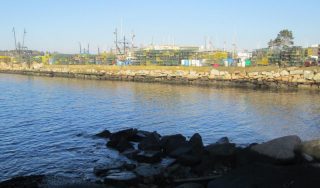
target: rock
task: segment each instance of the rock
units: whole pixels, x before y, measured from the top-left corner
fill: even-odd
[[[229,140],[228,137],[223,137],[219,139],[216,143],[217,144],[229,144]]]
[[[133,145],[125,138],[121,137],[119,141],[117,140],[110,140],[107,144],[107,146],[117,150],[120,152],[122,152],[129,149],[134,149]]]
[[[314,72],[312,71],[306,71],[308,70],[304,71],[304,79],[312,80],[314,76]]]
[[[130,171],[125,171],[121,172],[115,172],[110,174],[105,177],[104,181],[107,183],[119,183],[134,184],[138,183],[138,178],[136,174]]]
[[[192,171],[196,173],[199,176],[204,176],[210,174],[211,174],[214,169],[214,162],[212,158],[208,155],[204,155],[203,157],[202,155],[201,162],[195,166],[192,167]]]
[[[137,130],[136,134],[133,135],[130,139],[130,141],[139,142],[143,140],[145,138],[151,134],[153,133],[147,131]]]
[[[129,150],[124,150],[126,151],[122,152],[122,155],[126,156],[128,159],[134,159],[135,157],[140,151],[135,149],[127,149]]]
[[[198,183],[186,183],[182,184],[178,186],[175,187],[177,188],[204,188],[204,186]]]
[[[132,158],[138,162],[143,163],[157,163],[161,161],[162,153],[158,151],[142,151],[140,152]]]
[[[185,144],[181,146],[168,154],[170,157],[177,158],[184,155],[189,154],[192,152],[192,146],[188,144]]]
[[[39,186],[44,178],[46,177],[42,175],[33,175],[33,176],[15,177],[9,180],[8,180],[1,182],[0,183],[0,187],[3,188],[35,188],[39,187]]]
[[[129,141],[133,141],[133,140],[138,132],[138,130],[137,129],[129,128],[131,129],[127,129],[116,132],[111,134],[110,138],[111,142],[112,140],[116,141],[120,141],[121,138],[124,138]]]
[[[213,68],[210,72],[210,75],[217,76],[221,75],[220,74],[220,72],[218,70],[214,69]]]
[[[320,160],[320,140],[314,140],[310,141],[307,141],[302,143],[301,148],[301,152],[313,157],[314,158],[318,160]]]
[[[98,137],[105,138],[109,138],[111,134],[112,133],[108,130],[105,130],[95,135]]]
[[[192,152],[195,153],[201,154],[203,151],[204,146],[203,143],[202,138],[199,133],[195,133],[190,139],[188,143],[192,148]]]
[[[262,144],[255,145],[251,147],[251,150],[257,152],[257,153],[271,158],[278,161],[287,162],[291,161],[295,159],[295,151],[301,143],[301,141],[299,137],[294,135],[295,136],[287,136],[275,139]]]
[[[109,172],[107,171],[118,169],[122,169],[126,163],[127,162],[121,161],[118,161],[114,162],[106,164],[102,164],[95,167],[94,167],[93,171],[96,176],[104,176]]]
[[[160,176],[163,172],[164,169],[161,166],[157,165],[152,165],[145,164],[138,166],[134,171],[138,176],[145,177]]]
[[[258,76],[259,74],[259,72],[249,72],[248,75],[250,77]]]
[[[227,143],[225,144],[211,144],[205,147],[205,150],[211,155],[209,156],[216,157],[230,157],[234,155],[236,151],[236,149],[235,144]]]
[[[290,75],[300,75],[304,74],[304,71],[302,70],[291,70],[290,73]]]
[[[320,82],[320,73],[317,73],[313,78],[314,81],[319,82]]]
[[[290,73],[286,70],[282,70],[280,73],[281,76],[288,76],[289,74]]]
[[[201,157],[200,155],[190,154],[184,154],[186,155],[182,155],[178,157],[177,158],[177,162],[183,165],[188,166],[193,166],[199,164],[201,161]]]
[[[318,174],[320,174],[320,168],[307,165],[298,165],[282,166],[278,166],[267,164],[253,164],[251,165],[247,165],[240,168],[234,170],[225,175],[220,178],[213,180],[208,183],[207,188],[223,188],[246,187],[264,187],[281,188],[286,187],[295,188],[306,187],[315,188],[320,187],[320,180]]]
[[[186,139],[183,135],[179,134],[174,135],[164,136],[163,136],[160,141],[160,144],[163,149],[166,154],[167,152],[167,154],[184,145],[187,143],[186,140]]]
[[[138,144],[138,148],[141,150],[148,150],[157,151],[161,150],[160,139],[160,135],[155,132],[153,133],[152,133],[147,136]]]
[[[175,164],[166,169],[166,173],[165,176],[171,178],[176,179],[185,178],[189,178],[197,176],[191,171],[191,167],[178,164]]]

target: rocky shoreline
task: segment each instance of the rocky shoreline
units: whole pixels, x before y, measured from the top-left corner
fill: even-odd
[[[194,188],[257,187],[320,187],[320,140],[303,142],[299,137],[294,135],[282,137],[259,144],[253,143],[246,147],[238,147],[235,143],[231,143],[226,136],[209,145],[204,145],[201,136],[197,132],[189,139],[180,134],[162,136],[156,132],[149,132],[130,128],[112,133],[106,129],[94,136],[106,140],[106,147],[119,151],[120,154],[126,157],[129,161],[116,161],[110,164],[102,164],[93,168],[93,172],[100,180],[96,182],[88,182],[63,179],[55,177],[39,176],[19,177],[0,183],[0,187],[121,187],[133,187],[144,188],[151,187],[156,188],[161,187]]]
[[[203,72],[180,70],[118,70],[113,70],[105,71],[107,70],[88,69],[74,70],[67,67],[61,68],[42,67],[41,65],[34,65],[30,68],[22,67],[11,67],[7,65],[0,65],[0,73],[5,73],[29,75],[36,76],[59,77],[83,79],[96,80],[130,81],[143,82],[152,82],[172,84],[182,84],[206,86],[236,87],[253,88],[289,89],[303,89],[320,90],[320,73],[318,69],[310,70],[305,70],[294,67],[279,69],[275,71],[249,72],[241,71],[227,72],[229,71],[221,71],[214,69],[208,72]]]

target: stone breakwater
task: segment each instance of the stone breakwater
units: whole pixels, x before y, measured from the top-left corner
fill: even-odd
[[[56,68],[48,66],[43,68],[41,65],[33,65],[32,68],[18,67],[12,67],[2,64],[0,67],[0,72],[39,76],[57,77],[76,78],[80,79],[99,80],[131,81],[144,82],[154,82],[176,84],[205,85],[203,86],[225,86],[236,87],[259,88],[290,89],[307,89],[320,90],[320,72],[318,69],[310,70],[305,70],[294,67],[283,69],[279,69],[272,71],[251,72],[241,71],[235,71],[231,72],[212,69],[206,72],[179,70],[130,70],[130,66],[125,69],[110,70],[86,69],[73,69],[66,66],[62,68]]]
[[[102,131],[94,136],[106,140],[106,146],[118,151],[120,155],[125,156],[127,160],[121,159],[116,159],[112,162],[106,163],[93,167],[93,173],[100,179],[95,182],[88,182],[81,180],[68,179],[61,177],[51,177],[39,175],[26,177],[19,177],[0,183],[0,187],[117,187],[148,188],[146,187],[158,188],[162,187],[167,188],[202,188],[261,187],[298,187],[320,187],[320,181],[319,177],[320,171],[319,161],[320,159],[320,140],[316,140],[303,142],[298,136],[292,135],[275,139],[259,144],[253,143],[246,147],[239,147],[234,143],[230,142],[228,138],[224,137],[209,145],[203,145],[201,134],[195,133],[190,139],[180,134],[170,135],[161,135],[156,132],[149,132],[131,128],[112,133],[107,130]]]

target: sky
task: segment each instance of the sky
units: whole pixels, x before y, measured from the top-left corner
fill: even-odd
[[[30,49],[35,50],[66,53],[77,53],[79,49],[79,41],[84,47],[89,43],[91,52],[96,53],[99,46],[100,51],[109,50],[114,46],[114,31],[117,27],[120,34],[130,38],[131,32],[136,35],[134,42],[137,46],[156,44],[172,44],[181,45],[204,46],[206,38],[211,41],[214,48],[223,48],[225,43],[226,49],[231,49],[233,43],[237,45],[237,50],[249,50],[266,47],[269,40],[275,38],[281,29],[288,29],[293,31],[296,45],[305,46],[320,43],[320,24],[319,20],[320,0],[314,0],[182,0],[115,0],[111,1],[107,0],[1,0],[1,9],[0,50],[14,49],[14,40],[12,28],[15,27],[18,41],[22,41],[24,27],[27,32],[24,44]]]

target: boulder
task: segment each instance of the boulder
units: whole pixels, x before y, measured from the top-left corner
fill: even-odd
[[[304,73],[304,79],[311,80],[312,80],[314,76],[314,72],[312,71],[305,70]]]
[[[282,70],[280,73],[281,76],[288,76],[289,74],[290,73],[286,70]]]
[[[276,188],[281,188],[285,187],[296,188],[305,187],[316,188],[320,186],[320,179],[318,174],[320,174],[320,168],[307,165],[299,165],[279,166],[267,164],[252,164],[238,168],[219,178],[211,181],[208,183],[207,188],[218,188],[251,187],[261,187],[265,188],[269,187]]]
[[[137,174],[137,175],[146,178],[144,177],[149,177],[160,176],[163,172],[164,169],[159,165],[151,165],[147,164],[143,164],[139,166],[133,171]]]
[[[199,154],[203,152],[203,149],[204,147],[201,135],[199,133],[195,133],[190,139],[188,143],[191,146],[193,154],[194,153],[199,153]]]
[[[160,141],[160,144],[164,152],[168,154],[176,149],[177,149],[182,146],[184,146],[187,142],[186,143],[186,139],[183,135],[179,134],[177,134],[175,135],[163,136]]]
[[[98,137],[105,138],[109,138],[111,134],[112,133],[108,130],[105,130],[95,135]]]
[[[138,148],[141,150],[148,150],[157,151],[161,150],[160,139],[160,135],[155,132],[153,133],[152,133],[148,135],[143,139],[142,140],[138,145]]]
[[[295,135],[291,136],[287,136],[279,138],[266,142],[262,144],[258,144],[251,147],[251,150],[261,155],[266,156],[277,161],[282,162],[289,162],[295,159],[295,151],[301,143],[301,139],[298,136]]]
[[[120,152],[122,152],[129,149],[134,149],[133,145],[127,140],[125,139],[127,138],[121,137],[120,140],[110,140],[107,144],[108,147],[118,150]]]
[[[133,155],[133,159],[137,161],[137,162],[144,163],[156,163],[161,162],[162,153],[158,151],[142,151],[140,152],[134,156]]]
[[[318,160],[320,160],[320,140],[314,140],[310,141],[307,141],[302,143],[301,148],[301,152],[313,157],[314,158]]]
[[[199,164],[201,161],[201,157],[200,155],[190,154],[184,154],[186,155],[182,155],[178,157],[177,158],[177,162],[183,165],[188,166],[193,166]]]
[[[123,168],[126,163],[127,162],[121,161],[116,161],[111,163],[105,164],[101,164],[95,167],[94,167],[93,171],[95,175],[101,177],[101,176],[105,176],[110,170],[121,169]]]
[[[189,144],[185,144],[183,145],[182,145],[178,148],[174,150],[168,154],[171,157],[176,158],[180,157],[184,155],[191,154],[192,152],[192,146]]]
[[[216,144],[211,144],[205,147],[205,151],[207,151],[208,152],[210,156],[215,157],[230,157],[234,155],[235,155],[236,149],[235,144],[230,143],[220,144],[214,143]]]
[[[133,141],[133,139],[136,135],[138,132],[138,130],[136,129],[130,128],[128,129],[122,130],[111,134],[110,138],[111,142],[112,140],[116,141],[120,141],[121,138],[124,138],[129,141]]]
[[[130,149],[123,151],[122,154],[123,155],[127,157],[129,159],[134,159],[135,157],[140,151],[135,149]]]
[[[319,82],[320,82],[320,73],[317,73],[313,78],[314,81]]]
[[[214,69],[213,68],[210,72],[210,75],[217,76],[221,75],[220,74],[220,72],[218,70]]]
[[[304,74],[304,71],[302,70],[291,70],[290,73],[290,75],[300,75]]]
[[[230,143],[228,137],[223,137],[219,139],[216,143],[217,144],[229,144]]]

